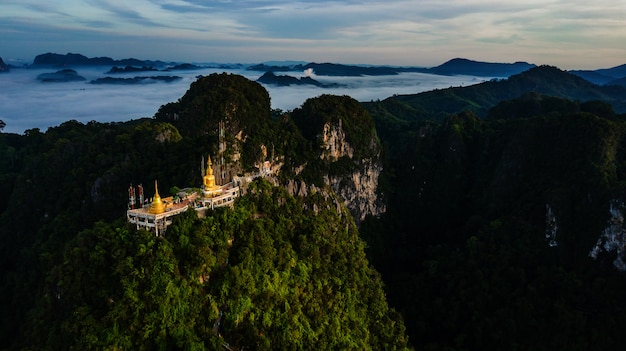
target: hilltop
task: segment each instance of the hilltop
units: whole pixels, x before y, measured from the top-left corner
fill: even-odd
[[[525,62],[505,63],[498,63],[482,62],[461,58],[455,58],[438,66],[428,69],[428,73],[447,75],[470,75],[490,77],[508,77],[512,75],[521,73],[537,66]]]
[[[336,87],[340,85],[335,83],[331,84],[325,84],[318,81],[310,77],[303,77],[297,78],[292,76],[286,75],[277,75],[272,71],[268,71],[261,76],[257,81],[264,84],[280,86],[301,85],[311,85],[324,88],[332,87]]]
[[[5,317],[0,325],[0,344],[2,349],[55,348],[101,349],[114,347],[126,349],[182,348],[205,349],[230,348],[287,349],[352,349],[356,350],[407,349],[407,337],[401,316],[387,305],[381,278],[365,258],[365,245],[359,235],[357,221],[384,211],[376,191],[380,167],[380,150],[372,119],[358,102],[348,97],[324,96],[309,100],[294,116],[271,111],[268,92],[259,84],[232,74],[214,74],[197,79],[177,102],[165,103],[154,118],[121,123],[67,122],[42,133],[35,129],[23,135],[0,134],[2,190],[7,194],[0,203],[0,225],[2,281],[0,300]],[[220,154],[227,165],[218,172],[243,178],[256,173],[267,161],[274,169],[271,177],[246,183],[244,191],[232,208],[218,208],[199,219],[194,209],[175,218],[162,237],[125,223],[128,184],[151,184],[157,179],[162,194],[177,192],[176,185],[201,185],[200,159]]]

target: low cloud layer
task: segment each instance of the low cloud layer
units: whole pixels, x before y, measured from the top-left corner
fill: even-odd
[[[49,127],[58,125],[69,120],[76,120],[85,123],[93,120],[100,122],[116,122],[153,116],[161,105],[175,101],[183,96],[197,75],[207,75],[224,70],[208,69],[171,73],[183,79],[170,83],[158,82],[135,85],[95,85],[84,82],[44,83],[36,80],[37,75],[54,70],[24,69],[14,69],[9,73],[0,75],[0,84],[3,88],[0,98],[0,119],[7,123],[4,132],[21,133],[29,129],[38,128],[43,132]],[[323,83],[339,83],[342,87],[334,88],[321,88],[313,86],[282,87],[264,86],[270,94],[272,106],[286,111],[299,107],[306,99],[324,94],[347,95],[361,101],[381,100],[395,94],[410,94],[440,88],[480,83],[484,78],[461,76],[442,76],[418,73],[405,73],[395,76],[349,77],[326,77],[316,76],[315,79]],[[104,68],[77,69],[78,73],[89,81],[103,76]],[[261,73],[243,70],[230,70],[229,73],[241,74],[252,80],[256,80]],[[303,72],[294,76],[312,75],[312,72]],[[125,77],[132,77],[139,74],[131,73]]]

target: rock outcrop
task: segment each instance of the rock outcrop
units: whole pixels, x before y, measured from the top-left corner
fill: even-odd
[[[589,254],[589,256],[597,260],[601,254],[609,254],[614,253],[615,257],[613,264],[619,271],[626,271],[626,229],[624,221],[624,210],[626,207],[622,201],[618,200],[612,200],[609,207],[610,218],[603,232]]]
[[[268,71],[256,80],[259,82],[265,84],[279,86],[302,85],[310,85],[324,88],[333,87],[338,87],[339,85],[335,83],[327,84],[322,83],[310,77],[305,77],[297,78],[292,76],[286,75],[275,75],[272,71]]]
[[[344,157],[352,158],[354,154],[354,149],[350,144],[346,142],[346,134],[342,127],[342,121],[340,118],[335,126],[330,123],[324,124],[321,138],[323,151],[320,157],[323,159],[328,159],[331,161],[337,161],[339,158]]]
[[[303,126],[305,137],[311,141],[324,169],[322,177],[325,185],[337,195],[358,224],[369,215],[378,216],[386,211],[386,207],[380,196],[378,186],[379,178],[383,168],[380,158],[380,146],[370,115],[350,98],[324,95],[306,102],[302,110],[296,111],[294,120]],[[294,195],[304,195],[313,190],[313,186],[300,181],[297,185],[291,184],[286,188]],[[298,174],[313,166],[309,165],[294,172]]]
[[[357,224],[364,220],[367,215],[378,216],[382,214],[386,211],[386,207],[378,193],[378,184],[380,175],[382,171],[382,165],[380,160],[363,160],[363,169],[352,172],[348,177],[344,176],[333,176],[326,178],[327,181],[336,194],[340,197],[353,216]]]
[[[4,62],[2,58],[0,56],[0,73],[9,72],[10,69],[8,65]]]
[[[368,215],[377,216],[385,212],[386,208],[379,195],[378,183],[382,168],[380,145],[372,118],[359,102],[349,97],[325,95],[307,100],[303,106],[277,120],[271,116],[269,94],[259,83],[250,81],[240,76],[224,74],[212,74],[193,83],[185,95],[176,102],[163,105],[155,116],[158,121],[169,122],[177,128],[183,137],[201,137],[218,144],[210,153],[218,157],[213,160],[221,165],[216,174],[222,174],[224,179],[236,177],[245,183],[259,176],[267,177],[273,184],[284,186],[292,196],[305,196],[317,193],[327,199],[334,198],[339,213],[344,213],[346,207],[358,224]]]
[[[182,77],[178,76],[137,76],[132,78],[119,78],[107,77],[94,79],[89,82],[91,84],[107,84],[128,85],[145,84],[159,82],[163,82],[168,83],[182,79]]]
[[[357,224],[361,222],[369,215],[378,216],[386,212],[386,206],[382,200],[378,193],[378,188],[379,178],[382,171],[382,163],[377,159],[363,159],[357,168],[347,173],[339,175],[330,175],[326,174],[323,178],[325,187],[320,187],[301,180],[290,179],[283,185],[292,196],[306,196],[313,193],[321,193],[325,198],[329,196],[331,192],[337,195],[338,199],[336,204],[338,213],[341,213],[341,205],[344,205],[350,212]]]
[[[37,79],[43,82],[63,82],[80,81],[84,81],[85,79],[84,77],[79,75],[75,70],[69,69],[64,69],[56,72],[50,73],[43,73],[37,76]]]

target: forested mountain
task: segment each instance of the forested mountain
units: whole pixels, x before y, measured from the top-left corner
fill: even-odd
[[[514,99],[525,93],[531,92],[578,101],[600,100],[609,102],[618,113],[626,113],[626,87],[618,86],[598,86],[580,77],[550,66],[540,66],[502,80],[495,80],[465,87],[452,87],[447,89],[430,91],[418,94],[394,96],[381,101],[366,104],[369,111],[374,114],[381,115],[385,114],[407,120],[416,119],[435,119],[440,120],[449,115],[465,111],[472,111],[480,117],[486,116],[489,110],[501,101]]]
[[[576,75],[577,75],[586,79],[596,84],[601,85],[615,85],[614,81],[623,80],[626,76],[626,64],[610,68],[594,70],[574,70],[569,72]],[[624,85],[623,83],[618,85]]]
[[[358,102],[350,98],[326,96],[308,103],[297,118],[318,118],[309,127],[328,131],[335,139],[324,141],[301,131],[290,115],[270,110],[268,93],[258,84],[240,76],[216,74],[198,79],[179,101],[164,105],[155,118],[121,123],[81,123],[70,121],[44,132],[29,129],[24,135],[0,134],[1,176],[4,196],[0,204],[1,279],[0,300],[3,316],[0,326],[0,348],[5,349],[262,349],[406,349],[407,341],[402,317],[387,305],[381,277],[366,260],[363,243],[350,211],[371,211],[359,207],[361,197],[345,199],[333,191],[334,183],[367,169],[378,160],[377,140],[372,119]],[[193,210],[178,218],[161,238],[124,222],[128,183],[149,184],[157,180],[163,194],[183,186],[201,186],[200,160],[218,152],[219,125],[224,131],[229,172],[240,176],[256,172],[261,162],[271,162],[274,168],[274,176],[246,184],[246,192],[231,209],[218,209],[199,219]],[[325,144],[353,152],[349,154],[326,152]],[[329,173],[314,172],[317,165]]]
[[[624,247],[626,240],[623,221],[626,175],[626,116],[616,114],[607,102],[578,102],[529,92],[520,98],[499,103],[483,119],[468,111],[446,117],[440,121],[391,119],[388,115],[374,115],[383,144],[390,150],[381,182],[388,185],[388,211],[378,219],[371,218],[362,224],[361,231],[368,245],[368,254],[384,278],[391,303],[404,314],[410,338],[417,349],[448,350],[519,349],[523,350],[580,349],[620,349],[626,340],[620,329],[626,322],[623,312],[626,308],[622,293],[626,287]]]
[[[493,77],[506,77],[523,72],[536,66],[525,62],[505,63],[497,63],[476,61],[460,58],[455,58],[437,66],[429,68],[423,67],[372,66],[349,65],[332,63],[314,63],[278,66],[260,64],[247,67],[250,70],[266,72],[301,72],[305,70],[312,70],[316,75],[325,76],[371,76],[394,75],[405,72],[417,72],[442,75],[463,75]]]
[[[600,87],[552,67],[537,67],[508,79],[361,104],[348,96],[321,95],[292,111],[271,110],[269,96],[260,85],[237,75],[219,74],[199,78],[179,100],[162,106],[154,118],[121,123],[66,123],[43,132],[31,129],[23,135],[0,133],[0,187],[5,195],[0,202],[1,309],[0,349],[362,349],[477,350],[491,349],[542,350],[621,350],[626,341],[625,261],[626,123],[622,91],[615,87]],[[159,182],[160,191],[201,184],[200,160],[221,150],[219,129],[224,130],[226,173],[236,175],[257,174],[262,164],[271,163],[272,174],[250,183],[232,208],[216,209],[199,219],[193,210],[177,217],[161,238],[124,222],[127,184]]]
[[[461,58],[455,58],[435,67],[429,68],[428,73],[447,75],[461,75],[466,74],[478,76],[493,77],[508,77],[512,75],[521,73],[536,66],[525,62],[503,63],[479,62]]]

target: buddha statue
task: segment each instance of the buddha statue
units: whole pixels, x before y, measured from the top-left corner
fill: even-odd
[[[214,173],[213,175],[212,162],[210,156],[208,158],[208,163],[206,171],[206,175],[205,175],[203,180],[204,188],[206,191],[210,191],[215,189],[216,187]]]

